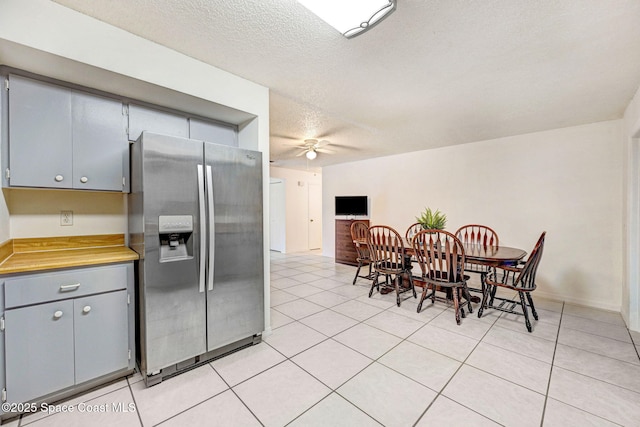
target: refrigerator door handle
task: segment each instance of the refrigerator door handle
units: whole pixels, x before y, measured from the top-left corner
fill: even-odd
[[[213,291],[215,255],[215,207],[213,195],[213,187],[212,170],[210,165],[206,165],[207,190],[209,217],[209,250],[208,263],[209,263],[207,284],[208,291]]]
[[[206,221],[205,198],[205,189],[203,169],[203,165],[197,164],[198,188],[199,210],[200,235],[199,280],[199,292],[205,292],[205,276],[206,244]]]

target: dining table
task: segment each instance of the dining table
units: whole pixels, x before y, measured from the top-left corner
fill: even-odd
[[[496,246],[477,244],[463,243],[466,263],[475,265],[479,267],[495,267],[507,265],[515,265],[527,255],[526,251],[518,248],[503,246]],[[403,242],[405,254],[405,262],[407,267],[407,271],[410,271],[411,262],[415,257],[414,249],[410,240],[403,238]],[[485,287],[486,268],[484,271],[480,271],[482,287]],[[475,303],[480,302],[480,298],[476,296],[472,296],[471,301]],[[361,240],[353,243],[366,244],[366,240]],[[484,290],[470,289],[482,292]]]

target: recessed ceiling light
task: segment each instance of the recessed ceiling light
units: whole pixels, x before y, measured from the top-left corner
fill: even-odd
[[[297,0],[300,3],[323,20],[336,29],[346,37],[351,38],[366,31],[374,26],[390,14],[396,9],[396,0]]]

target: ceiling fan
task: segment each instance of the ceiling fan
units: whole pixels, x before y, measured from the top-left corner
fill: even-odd
[[[300,156],[305,155],[307,159],[312,160],[316,158],[318,153],[333,154],[334,151],[323,148],[331,143],[326,140],[306,139],[303,145],[297,147],[302,150],[296,157]]]

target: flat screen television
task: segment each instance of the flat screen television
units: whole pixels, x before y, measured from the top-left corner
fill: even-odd
[[[368,215],[368,196],[335,196],[335,215],[359,215],[364,216]]]

